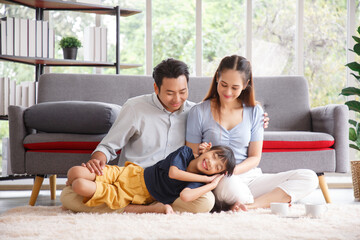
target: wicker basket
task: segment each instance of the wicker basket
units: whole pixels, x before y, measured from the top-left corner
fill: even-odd
[[[360,200],[360,161],[351,161],[351,167],[352,177],[354,193],[354,196],[356,200]]]

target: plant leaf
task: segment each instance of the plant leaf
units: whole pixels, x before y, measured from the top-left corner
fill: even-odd
[[[360,80],[360,76],[358,76],[353,73],[350,74],[353,75],[359,82]]]
[[[357,123],[355,120],[349,119],[349,124],[350,124],[356,127]]]
[[[358,138],[355,142],[356,145],[359,149],[360,147],[360,138]]]
[[[360,56],[360,44],[358,43],[356,44],[355,44],[353,49],[355,53],[359,56]]]
[[[352,111],[359,112],[360,114],[360,102],[353,100],[351,101],[349,101],[345,103],[349,108],[349,110],[354,110]]]
[[[359,151],[360,151],[360,148],[353,144],[349,144],[350,147]]]
[[[358,88],[352,87],[348,87],[343,89],[342,90],[341,94],[345,96],[349,96],[354,95],[360,96],[360,89]]]
[[[360,73],[360,64],[356,62],[352,62],[345,65],[348,67],[352,70]]]
[[[356,130],[357,139],[356,140],[357,145],[360,146],[360,133],[359,135],[360,131],[359,133],[360,129],[360,127],[359,129],[360,125],[358,123],[355,128]]]
[[[349,127],[349,140],[354,141],[358,140],[357,139],[357,137],[355,129],[351,127],[350,129]]]
[[[355,36],[352,36],[352,37],[356,42],[360,43],[360,38]]]

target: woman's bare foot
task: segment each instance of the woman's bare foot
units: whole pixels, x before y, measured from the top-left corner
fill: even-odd
[[[232,210],[230,211],[238,212],[243,211],[247,211],[247,207],[243,204],[239,202],[236,202],[230,209]]]

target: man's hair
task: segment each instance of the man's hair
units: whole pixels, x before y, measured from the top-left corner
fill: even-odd
[[[182,75],[186,76],[187,83],[189,80],[189,70],[187,65],[183,62],[172,58],[167,58],[169,59],[164,60],[156,66],[153,70],[153,77],[156,84],[160,90],[163,80],[164,77],[169,78],[177,78]]]
[[[220,145],[216,146],[211,147],[210,151],[215,151],[218,155],[221,160],[225,162],[226,160],[226,170],[223,172],[227,172],[227,176],[231,176],[233,173],[234,169],[236,165],[236,160],[233,152],[231,148],[226,146]]]

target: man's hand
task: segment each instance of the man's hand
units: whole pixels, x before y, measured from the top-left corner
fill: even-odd
[[[91,173],[95,173],[97,175],[103,175],[103,171],[102,171],[105,167],[106,163],[103,161],[96,159],[91,159],[85,164],[86,163],[82,163],[83,168],[84,167],[87,167]]]
[[[264,123],[264,128],[268,128],[269,123],[270,119],[268,116],[268,113],[264,112],[264,121],[263,119]]]

